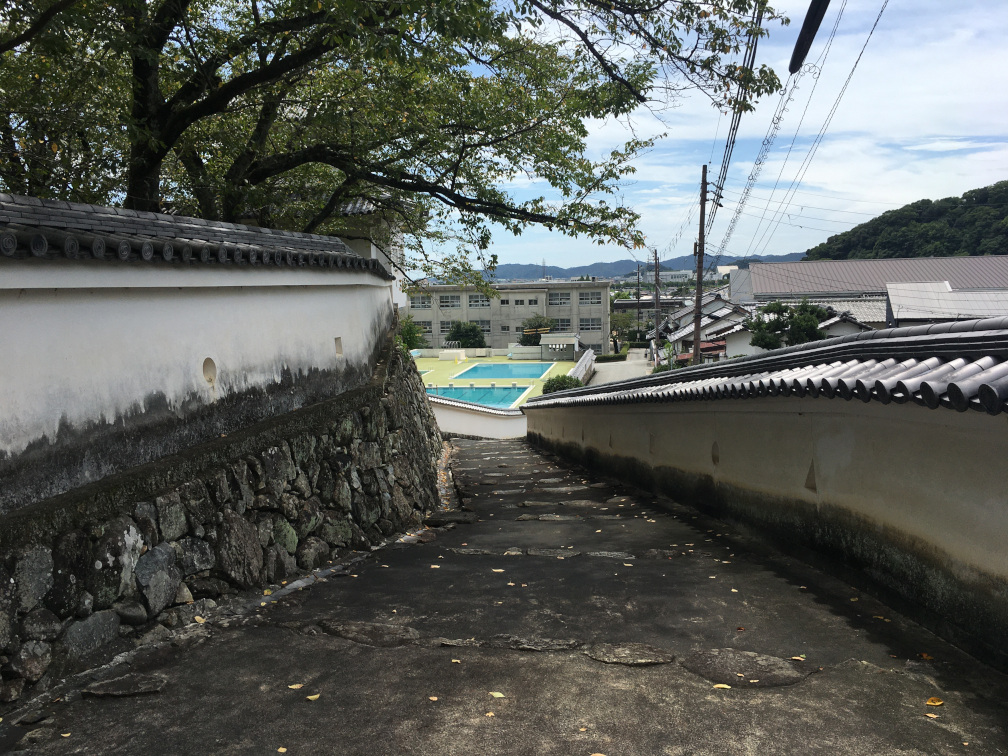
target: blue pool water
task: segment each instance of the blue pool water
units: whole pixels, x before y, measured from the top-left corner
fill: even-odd
[[[509,408],[529,387],[524,387],[427,387],[427,393],[447,398],[470,402],[497,408]]]
[[[548,362],[515,362],[513,363],[478,363],[454,377],[457,379],[539,379],[551,368],[554,363]]]

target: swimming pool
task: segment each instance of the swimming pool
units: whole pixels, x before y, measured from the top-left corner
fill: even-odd
[[[509,408],[529,387],[520,387],[430,387],[426,389],[428,394],[440,396],[446,398],[475,403],[496,408]]]
[[[507,363],[478,363],[453,377],[457,379],[465,378],[470,379],[537,379],[542,378],[554,363],[550,362],[511,362]]]

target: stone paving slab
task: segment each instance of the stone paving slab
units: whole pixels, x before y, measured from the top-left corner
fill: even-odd
[[[370,555],[346,568],[252,601],[250,610],[211,615],[162,646],[145,648],[41,700],[25,723],[0,722],[0,749],[28,736],[36,753],[237,753],[444,754],[650,755],[657,754],[901,754],[1008,753],[1008,678],[939,639],[869,595],[690,510],[538,455],[519,442],[456,441],[455,479],[476,523],[454,523]],[[498,464],[506,458],[511,482],[544,475],[586,489],[531,510],[519,503],[547,500],[541,495],[492,493],[475,485],[485,464]],[[81,689],[104,680],[122,696],[81,695]],[[520,520],[528,514],[578,514],[573,519]]]

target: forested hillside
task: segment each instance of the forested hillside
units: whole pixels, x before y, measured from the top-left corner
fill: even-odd
[[[924,199],[885,213],[846,232],[831,237],[806,253],[806,260],[833,259],[925,257],[938,257],[962,255],[1008,255],[1008,180],[990,186],[966,192],[962,197],[951,197],[935,201]]]

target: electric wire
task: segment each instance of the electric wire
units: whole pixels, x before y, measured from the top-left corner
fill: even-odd
[[[884,0],[881,8],[858,55],[823,124],[808,151],[804,160],[785,194],[785,207],[790,205],[791,190],[801,184],[811,162],[828,129],[851,80],[888,4],[889,0]],[[781,214],[779,210],[776,219],[772,219],[756,245],[761,254],[766,250],[780,224]]]

